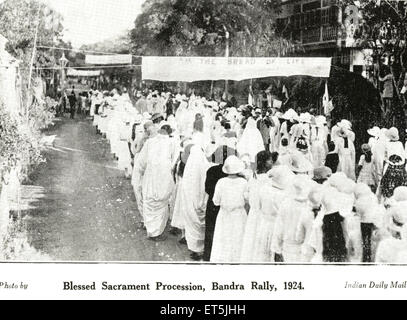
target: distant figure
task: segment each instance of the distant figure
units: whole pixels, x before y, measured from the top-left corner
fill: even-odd
[[[74,90],[72,90],[71,95],[67,98],[69,99],[71,119],[74,119],[76,109],[77,99]]]

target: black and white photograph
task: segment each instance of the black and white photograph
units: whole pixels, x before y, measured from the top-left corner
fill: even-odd
[[[0,0],[0,266],[39,264],[38,268],[54,263],[162,266],[212,267],[212,273],[224,266],[277,267],[307,267],[310,272],[320,266],[357,266],[372,271],[381,266],[403,266],[407,260],[407,1],[377,0]],[[345,279],[343,288],[363,288],[363,281]],[[285,290],[304,290],[302,283],[284,282]],[[407,283],[389,282],[389,288],[404,286],[407,290]],[[382,284],[367,282],[367,287],[380,288]],[[66,287],[74,291],[75,283],[64,282]],[[0,292],[8,283],[0,278]]]

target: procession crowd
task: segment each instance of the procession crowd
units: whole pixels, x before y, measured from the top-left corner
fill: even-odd
[[[370,139],[361,148],[361,157],[356,160],[355,137],[350,120],[343,120],[335,124],[329,124],[325,116],[298,113],[291,109],[283,113],[269,105],[261,106],[243,105],[239,108],[194,94],[186,95],[151,91],[137,92],[135,108],[126,89],[109,92],[90,91],[90,115],[98,133],[105,135],[110,142],[112,154],[117,158],[119,167],[132,182],[137,203],[148,237],[153,241],[165,241],[167,232],[178,235],[180,243],[188,246],[193,260],[217,263],[263,263],[272,262],[301,263],[350,262],[407,263],[407,186],[406,151],[396,128],[382,129],[375,127],[369,130]]]

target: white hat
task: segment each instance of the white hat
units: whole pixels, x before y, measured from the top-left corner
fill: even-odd
[[[351,130],[352,128],[352,124],[349,120],[345,120],[345,119],[343,120],[337,125],[341,128],[348,129],[346,130]]]
[[[294,173],[306,173],[313,172],[314,169],[312,163],[302,154],[298,152],[294,152],[291,157],[291,161],[290,168]]]
[[[386,132],[386,137],[391,141],[399,141],[399,132],[397,128],[393,127]]]
[[[298,119],[298,115],[297,112],[294,111],[296,110],[290,109],[283,115],[283,119],[293,121],[293,120],[297,120]]]
[[[392,198],[395,202],[400,202],[407,201],[407,187],[403,186],[399,186],[401,187],[397,187],[394,191],[394,194]]]
[[[242,173],[245,169],[245,165],[244,162],[237,157],[235,156],[229,156],[226,160],[223,167],[223,172],[230,175]]]
[[[388,229],[394,232],[401,232],[402,228],[407,224],[407,211],[405,208],[406,203],[398,203],[390,208],[387,213],[389,218],[388,221],[388,226],[387,224]]]
[[[379,137],[381,133],[381,131],[379,127],[376,126],[372,128],[368,130],[367,129],[368,134],[373,137]]]
[[[147,112],[144,112],[143,114],[143,118],[146,120],[150,120],[151,119],[151,115]]]
[[[134,116],[134,123],[137,124],[141,124],[143,121],[143,116],[139,114],[138,114]]]
[[[315,117],[315,122],[317,127],[323,127],[327,124],[327,120],[325,116],[319,116]]]
[[[355,190],[356,184],[353,180],[346,178],[341,182],[337,188],[339,192],[349,195],[354,194]]]
[[[355,198],[358,199],[364,196],[373,194],[370,188],[367,184],[363,183],[357,183],[354,190],[355,196]]]
[[[338,172],[334,174],[328,179],[328,185],[334,188],[338,191],[339,191],[339,187],[342,182],[347,180],[347,177],[345,173],[341,172]]]
[[[280,166],[276,166],[268,172],[268,176],[272,179],[272,185],[277,188],[280,189],[284,190],[288,188],[291,184],[295,177],[295,176],[292,172],[289,167],[282,165]]]
[[[339,137],[345,138],[349,136],[350,129],[346,126],[338,125],[339,130],[336,131],[336,135]]]
[[[299,118],[299,122],[306,123],[311,123],[311,115],[308,113],[302,113]]]

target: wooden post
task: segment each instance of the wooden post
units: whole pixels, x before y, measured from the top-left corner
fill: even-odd
[[[26,118],[27,124],[29,121],[29,109],[31,100],[30,97],[30,93],[32,81],[33,68],[37,49],[37,44],[38,36],[40,21],[40,14],[41,4],[39,4],[38,7],[38,11],[37,15],[38,15],[34,39],[33,50],[30,65],[29,71],[28,86],[27,96],[26,113]]]

